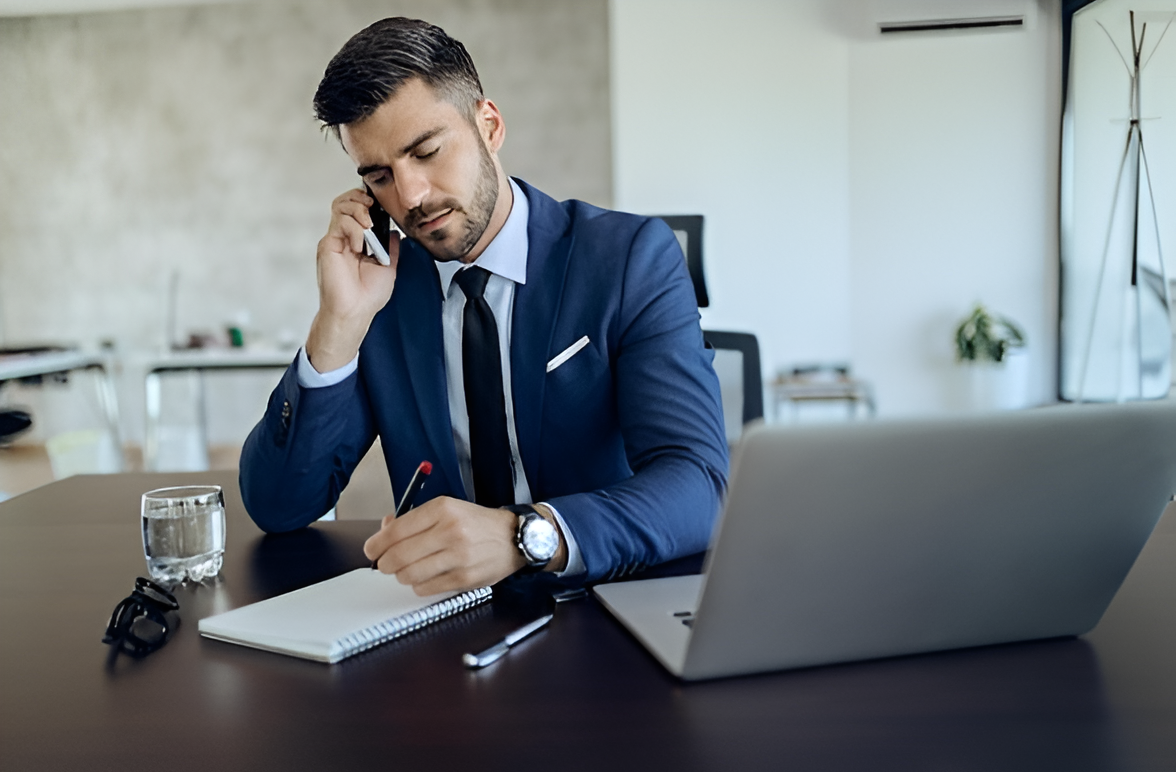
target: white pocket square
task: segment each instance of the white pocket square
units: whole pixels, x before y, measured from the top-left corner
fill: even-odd
[[[582,349],[588,345],[589,341],[589,337],[585,335],[570,346],[547,363],[546,370],[548,374],[563,364]]]

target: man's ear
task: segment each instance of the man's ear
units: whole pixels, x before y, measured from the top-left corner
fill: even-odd
[[[492,100],[485,99],[478,103],[475,112],[475,119],[480,137],[492,153],[497,153],[505,141],[506,132],[505,123],[500,112]]]

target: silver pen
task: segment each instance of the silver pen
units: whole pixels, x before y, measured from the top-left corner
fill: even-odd
[[[465,666],[472,669],[482,668],[494,662],[503,656],[511,647],[545,626],[552,620],[553,615],[549,614],[534,621],[508,634],[499,642],[477,654],[467,653],[463,655],[462,660]]]

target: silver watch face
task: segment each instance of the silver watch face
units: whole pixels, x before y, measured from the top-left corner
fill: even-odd
[[[548,562],[555,554],[559,545],[559,538],[555,526],[541,516],[529,517],[523,527],[521,538],[522,545],[529,558],[534,562]]]

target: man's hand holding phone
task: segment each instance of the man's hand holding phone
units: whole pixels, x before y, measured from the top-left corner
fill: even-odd
[[[403,233],[377,201],[367,209],[373,225],[363,231],[366,248],[366,254],[374,256],[381,265],[389,266],[391,261],[388,249],[393,234],[403,237]],[[365,185],[365,191],[370,198],[375,199],[371,189]]]
[[[394,286],[399,252],[399,234],[393,231],[387,246],[389,265],[383,265],[373,256],[366,254],[364,231],[375,225],[370,207],[378,207],[378,203],[362,189],[348,190],[333,201],[328,232],[319,242],[317,253],[317,276],[320,295],[320,306],[311,327],[306,346],[306,353],[315,369],[325,373],[343,366],[354,358],[374,316],[389,300]]]

